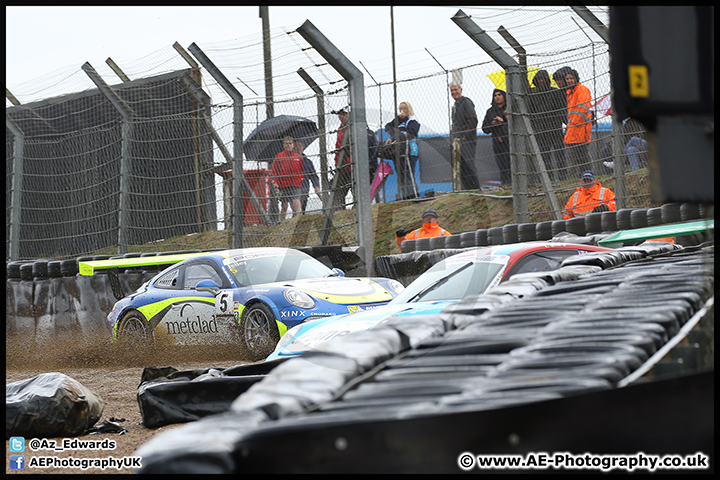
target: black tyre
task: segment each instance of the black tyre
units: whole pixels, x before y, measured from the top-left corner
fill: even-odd
[[[62,276],[61,271],[61,263],[58,259],[53,261],[48,261],[47,272],[49,277],[53,278],[57,278]]]
[[[577,216],[566,220],[566,231],[575,235],[582,236],[586,234],[585,225],[585,217],[581,216]]]
[[[438,236],[440,237],[431,237],[430,239],[429,246],[430,250],[433,250],[442,249],[446,248],[445,241],[446,237],[442,236]]]
[[[135,310],[129,310],[120,320],[117,326],[117,342],[124,351],[130,351],[130,349],[144,353],[148,352],[154,345],[154,338],[150,330],[148,322],[142,314]]]
[[[632,211],[630,215],[631,225],[633,229],[642,228],[648,226],[647,219],[647,209],[637,209]]]
[[[589,214],[585,216],[585,232],[588,234],[596,234],[602,232],[602,218],[603,214],[608,212],[594,212]]]
[[[64,276],[75,276],[78,272],[78,268],[77,261],[72,259],[66,260],[61,260],[61,274]]]
[[[552,230],[552,221],[544,221],[536,224],[536,230],[535,235],[537,240],[546,241],[544,240],[549,240],[553,237]]]
[[[676,223],[681,221],[681,203],[668,203],[658,207],[661,211],[662,224]]]
[[[647,226],[653,226],[660,225],[667,222],[664,222],[662,214],[662,207],[655,207],[653,208],[649,208],[646,213],[647,221]],[[679,211],[678,214],[679,216]]]
[[[401,243],[401,253],[406,253],[411,252],[415,250],[415,240],[406,240]]]
[[[461,248],[461,239],[459,234],[454,235],[446,236],[444,237],[445,243],[444,241],[445,245],[444,248]]]
[[[634,209],[627,208],[625,209],[621,209],[616,212],[616,222],[618,230],[627,230],[632,229],[631,216]]]
[[[502,227],[502,232],[503,242],[506,244],[518,243],[519,239],[518,238],[518,224],[509,224]]]
[[[503,245],[503,227],[498,227],[492,227],[487,230],[488,234],[488,241],[489,245]]]
[[[48,278],[48,260],[38,260],[33,263],[32,273],[34,278],[39,280]]]
[[[415,240],[415,250],[418,251],[429,251],[430,249],[430,238],[425,237],[427,238],[420,238]]]
[[[700,218],[700,214],[699,205],[695,203],[683,203],[680,207],[680,211],[681,221],[687,221],[696,220]]]
[[[460,234],[460,247],[463,248],[473,247],[477,245],[475,243],[476,231],[471,231],[469,232],[464,232]]]
[[[246,308],[242,316],[240,326],[243,343],[251,360],[258,360],[263,359],[273,352],[280,338],[278,330],[275,316],[272,311],[266,304],[257,302]]]
[[[488,233],[487,229],[478,229],[475,233],[475,242],[476,246],[486,246],[489,244],[488,241]]]
[[[616,221],[617,212],[613,211],[608,211],[606,212],[602,212],[601,217],[601,226],[602,232],[614,232],[618,230],[617,219]]]
[[[20,276],[21,280],[30,281],[32,281],[34,277],[33,274],[33,263],[23,263],[25,264],[20,265]]]
[[[553,237],[559,233],[566,231],[566,220],[554,220],[556,221],[552,221],[551,228],[551,232]]]
[[[518,237],[518,241],[523,242],[530,241],[534,241],[537,239],[536,234],[536,223],[523,223],[518,225],[517,233]]]

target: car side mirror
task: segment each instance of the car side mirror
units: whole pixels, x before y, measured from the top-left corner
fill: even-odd
[[[221,290],[217,284],[210,280],[202,280],[196,284],[195,289],[200,292],[206,292],[211,294],[215,296],[219,294]]]
[[[338,268],[334,268],[332,269],[338,276],[342,277],[345,276],[345,272],[342,270]]]

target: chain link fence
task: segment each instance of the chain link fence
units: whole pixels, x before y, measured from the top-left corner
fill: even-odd
[[[488,29],[501,27],[517,36],[528,52],[513,54],[527,72],[527,88],[511,94],[523,99],[528,111],[510,109],[504,146],[485,121],[492,106],[494,88],[507,91],[505,73],[495,61],[432,56],[437,68],[429,73],[398,72],[399,80],[375,81],[376,72],[365,69],[363,95],[351,91],[351,83],[294,28],[270,30],[271,63],[261,37],[237,39],[183,49],[177,44],[121,65],[107,59],[112,75],[100,76],[92,65],[55,72],[21,87],[19,97],[32,100],[21,104],[8,89],[5,95],[12,104],[6,108],[6,258],[73,257],[111,249],[123,253],[169,238],[209,232],[239,236],[241,246],[360,245],[361,204],[353,178],[364,168],[364,153],[354,162],[351,129],[343,129],[341,110],[345,108],[368,123],[369,198],[373,205],[464,190],[453,178],[452,113],[455,102],[448,88],[453,82],[462,85],[462,94],[473,102],[478,121],[474,152],[468,155],[479,194],[529,196],[528,215],[530,222],[556,218],[549,195],[562,207],[578,185],[580,172],[590,169],[611,190],[622,179],[620,205],[647,207],[650,201],[644,133],[639,123],[627,121],[619,128],[612,129],[608,44],[591,40],[575,20],[578,16],[568,8],[544,10],[506,8],[474,11],[472,20]],[[590,93],[583,103],[590,132],[582,146],[570,145],[566,134],[569,105],[553,74],[567,66]],[[400,175],[410,156],[408,143],[392,142],[399,103],[408,103],[419,125],[417,160],[411,175]],[[275,161],[287,136],[304,142],[293,149],[308,159],[302,172]],[[537,31],[552,39],[563,33],[565,47],[538,41]],[[511,171],[510,153],[530,166],[526,171]],[[42,99],[50,87],[78,93]],[[537,159],[541,158],[552,188],[542,184]],[[517,128],[524,114],[529,118],[532,132]],[[527,146],[510,151],[506,143],[517,138]],[[552,91],[544,92],[537,82],[547,75]],[[351,175],[336,168],[351,157]],[[518,190],[517,175],[526,175],[526,190]],[[299,206],[290,199],[300,188]]]

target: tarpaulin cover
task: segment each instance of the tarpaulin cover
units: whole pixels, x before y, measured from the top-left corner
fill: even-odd
[[[30,438],[53,437],[68,437],[82,435],[100,419],[105,404],[98,395],[67,375],[55,372],[41,374],[33,378],[11,383],[6,385],[6,438],[13,436],[21,436]]]
[[[170,424],[190,422],[209,415],[227,411],[235,399],[253,385],[263,379],[266,374],[284,360],[243,365],[227,368],[210,368],[180,371],[172,367],[146,367],[143,371],[137,394],[143,425],[149,428],[156,428]]]

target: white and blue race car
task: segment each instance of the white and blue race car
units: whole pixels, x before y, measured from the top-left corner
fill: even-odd
[[[188,254],[184,260],[167,268],[115,304],[107,319],[116,343],[123,343],[132,348],[156,344],[189,345],[217,344],[240,341],[246,348],[246,353],[254,359],[265,358],[287,330],[305,321],[366,310],[386,304],[405,288],[397,281],[385,278],[345,277],[341,270],[330,268],[311,256],[292,248],[263,248],[251,248]],[[146,257],[136,259],[108,260],[80,263],[80,273],[92,274],[93,269],[134,266],[169,260],[161,257]]]
[[[421,275],[402,292],[386,305],[367,312],[305,321],[290,329],[279,342],[272,354],[267,357],[267,361],[297,356],[337,337],[361,330],[368,330],[390,318],[397,317],[434,314],[440,313],[447,306],[457,302],[467,296],[481,294],[517,273],[556,270],[566,257],[590,252],[607,251],[612,249],[598,246],[549,242],[527,242],[498,246],[480,247],[457,254],[440,261]]]

